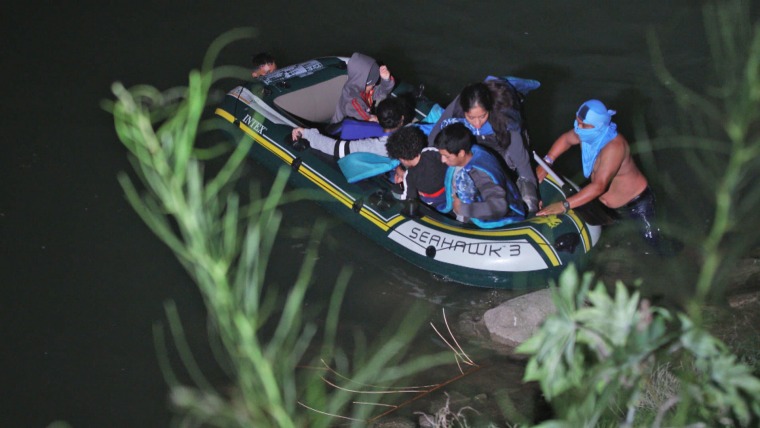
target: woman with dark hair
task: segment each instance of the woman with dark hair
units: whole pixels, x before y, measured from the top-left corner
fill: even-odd
[[[520,95],[512,85],[502,79],[490,78],[483,82],[468,85],[446,109],[428,137],[429,143],[433,141],[442,128],[452,123],[461,122],[476,136],[478,143],[495,151],[500,155],[509,169],[517,174],[516,184],[529,212],[534,213],[538,210],[538,202],[537,181],[527,149],[528,143],[527,133],[523,128]]]

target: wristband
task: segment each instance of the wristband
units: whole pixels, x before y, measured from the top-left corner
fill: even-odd
[[[543,157],[543,161],[547,163],[549,165],[553,165],[554,160],[550,157],[550,156],[546,155]]]

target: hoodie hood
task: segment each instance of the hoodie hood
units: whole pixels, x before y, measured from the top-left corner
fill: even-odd
[[[374,59],[366,55],[357,52],[352,55],[347,65],[348,80],[344,88],[345,92],[347,89],[354,90],[358,93],[363,92],[368,84],[375,85],[380,78],[378,65]]]
[[[373,85],[377,83],[380,77],[379,72],[379,66],[373,58],[363,54],[356,52],[351,57],[347,64],[347,72],[348,78],[342,89],[341,96],[332,119],[330,123],[336,123],[342,120],[346,115],[345,107],[353,99],[361,97],[369,81]]]

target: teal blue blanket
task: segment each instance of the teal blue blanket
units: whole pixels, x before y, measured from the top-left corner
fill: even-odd
[[[399,164],[398,160],[366,152],[356,152],[348,155],[338,160],[338,165],[350,184],[358,181],[378,175],[395,169]]]

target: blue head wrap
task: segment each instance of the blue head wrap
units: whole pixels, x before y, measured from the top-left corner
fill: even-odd
[[[617,112],[614,110],[608,110],[604,104],[598,100],[592,99],[583,103],[577,111],[576,116],[585,124],[589,124],[594,126],[594,128],[585,129],[580,127],[578,122],[574,120],[574,129],[580,138],[581,142],[583,168],[585,177],[590,177],[596,159],[601,151],[607,143],[617,136],[616,124],[611,121],[611,117]]]

